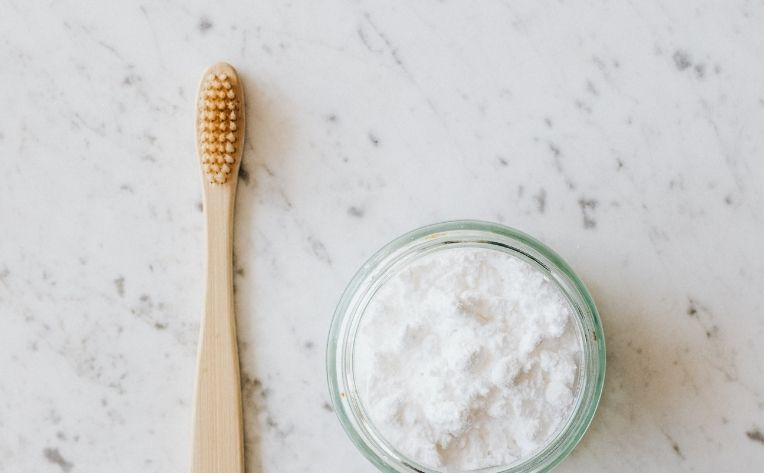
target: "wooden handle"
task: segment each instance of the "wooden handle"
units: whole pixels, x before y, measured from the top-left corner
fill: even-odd
[[[240,382],[233,294],[232,249],[232,232],[235,180],[223,186],[205,185],[204,202],[206,218],[207,253],[206,292],[199,344],[197,381],[195,398],[192,473],[244,473],[243,431]]]

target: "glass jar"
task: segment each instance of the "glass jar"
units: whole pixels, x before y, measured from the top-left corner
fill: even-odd
[[[582,359],[577,383],[575,404],[571,414],[543,446],[532,455],[513,464],[480,469],[480,473],[512,473],[547,472],[564,459],[580,440],[594,416],[603,387],[605,371],[605,345],[602,325],[591,295],[569,266],[553,251],[532,237],[509,227],[481,221],[453,221],[426,226],[408,233],[390,242],[369,259],[354,276],[341,297],[333,318],[327,345],[327,373],[331,397],[335,411],[348,435],[360,451],[384,473],[441,473],[401,454],[381,436],[366,413],[356,389],[354,373],[354,348],[357,332],[366,307],[378,289],[403,266],[430,252],[448,247],[473,247],[499,250],[521,259],[535,267],[557,285],[569,302],[582,348]]]

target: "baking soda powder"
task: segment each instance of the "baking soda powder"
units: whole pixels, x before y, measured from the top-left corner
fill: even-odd
[[[546,444],[572,413],[583,350],[569,304],[552,280],[525,261],[498,250],[465,247],[439,250],[415,260],[388,280],[372,299],[362,319],[355,345],[354,373],[362,404],[381,435],[398,451],[421,464],[447,471],[455,471],[507,465],[527,457]]]

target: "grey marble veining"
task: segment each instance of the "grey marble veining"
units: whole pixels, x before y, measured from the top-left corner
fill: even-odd
[[[764,27],[764,4],[750,1],[610,2],[523,1],[333,2],[73,2],[41,3],[1,0],[0,25],[0,289],[0,472],[185,472],[189,460],[191,402],[202,283],[202,222],[199,174],[193,143],[193,101],[199,73],[210,63],[223,59],[236,65],[245,77],[249,122],[236,206],[236,288],[249,472],[374,471],[349,442],[330,408],[324,373],[324,343],[334,305],[350,276],[375,249],[415,226],[455,218],[477,218],[501,222],[529,232],[561,252],[590,287],[604,319],[609,354],[605,392],[597,416],[581,444],[557,471],[745,471],[764,464],[764,189]]]

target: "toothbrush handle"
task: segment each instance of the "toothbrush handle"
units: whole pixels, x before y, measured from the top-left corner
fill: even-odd
[[[244,473],[243,426],[239,367],[234,309],[232,262],[233,209],[235,190],[233,185],[209,186],[205,189],[205,202],[207,249],[206,291],[199,343],[194,419],[192,473]]]

